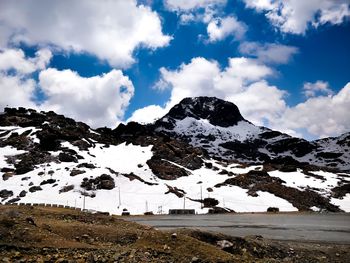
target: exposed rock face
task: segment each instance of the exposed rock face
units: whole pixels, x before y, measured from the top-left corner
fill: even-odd
[[[153,131],[153,127],[147,126],[143,126],[137,123],[131,122],[126,125],[120,124],[112,133],[120,140],[124,139],[129,143],[145,146],[152,145],[153,157],[147,161],[148,166],[150,167],[153,173],[162,179],[169,180],[173,180],[182,176],[187,176],[188,172],[179,166],[183,166],[188,169],[192,170],[200,168],[203,163],[202,156],[206,154],[200,149],[192,147],[186,143],[163,134],[159,134]],[[173,165],[171,162],[177,163]]]
[[[12,196],[13,196],[13,192],[5,189],[1,190],[0,191],[0,198],[6,199]]]
[[[90,190],[103,189],[110,190],[114,188],[115,186],[114,180],[113,179],[110,175],[104,174],[102,174],[102,175],[93,179],[84,178],[83,182],[81,183],[81,187],[87,189],[85,190]]]
[[[345,134],[335,138],[329,138],[310,142],[303,139],[292,137],[286,134],[263,127],[256,126],[243,118],[238,109],[233,103],[227,102],[216,98],[206,97],[199,97],[197,98],[186,98],[176,105],[163,117],[150,126],[156,131],[174,138],[187,142],[193,146],[204,149],[212,157],[227,160],[235,160],[240,162],[249,164],[270,162],[273,163],[278,160],[281,156],[289,157],[298,163],[309,164],[335,170],[346,171],[350,171],[350,133]]]
[[[213,97],[197,97],[195,98],[187,98],[183,99],[180,103],[176,105],[170,110],[168,114],[158,121],[157,120],[157,125],[162,125],[164,118],[171,118],[179,120],[182,120],[187,117],[191,117],[197,119],[206,119],[213,125],[223,127],[227,127],[235,125],[240,121],[244,120],[240,113],[238,108],[235,104]]]
[[[295,188],[289,187],[284,185],[285,182],[279,178],[274,177],[270,176],[267,172],[263,171],[253,171],[248,172],[247,174],[241,174],[233,178],[227,180],[223,183],[216,185],[216,187],[220,187],[226,185],[233,185],[238,186],[242,188],[248,189],[248,194],[252,196],[258,196],[257,191],[265,191],[273,194],[286,200],[290,202],[301,211],[306,211],[310,210],[310,207],[318,207],[329,211],[338,212],[341,210],[338,207],[330,203],[328,199],[311,190],[307,189],[305,191],[301,191]]]

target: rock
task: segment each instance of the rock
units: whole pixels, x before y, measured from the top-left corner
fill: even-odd
[[[186,192],[183,190],[176,187],[177,186],[173,187],[171,186],[166,184],[167,188],[168,186],[168,190],[169,191],[165,192],[165,194],[172,193],[176,195],[177,197],[181,198],[185,196]]]
[[[4,173],[10,172],[14,172],[14,169],[12,168],[4,167],[0,169],[1,172]]]
[[[9,202],[6,202],[10,204],[13,203],[20,201],[20,198],[18,197],[14,198],[13,198],[7,201]]]
[[[164,244],[163,249],[164,250],[170,250],[170,247],[166,244]]]
[[[5,189],[1,190],[0,191],[0,198],[2,198],[6,199],[12,196],[13,196],[13,192],[9,190]]]
[[[58,157],[58,159],[62,162],[78,162],[76,157],[70,154],[63,152],[61,152]]]
[[[29,188],[29,192],[34,193],[32,192],[40,191],[43,189],[39,186],[33,186]]]
[[[40,185],[51,184],[53,184],[57,181],[54,179],[47,179],[49,180],[45,180],[40,183]]]
[[[19,195],[19,197],[25,197],[27,193],[25,190],[22,190]]]
[[[62,187],[59,191],[59,193],[67,192],[73,190],[74,189],[74,185],[69,185]]]
[[[222,249],[224,249],[228,248],[233,247],[234,244],[227,240],[219,240],[221,241],[217,241],[217,245]]]
[[[204,163],[206,168],[211,169],[213,166],[213,164],[208,162],[206,162]]]
[[[102,175],[93,179],[84,178],[82,184],[81,182],[81,187],[87,190],[104,189],[109,190],[114,189],[115,185],[114,179],[109,175],[107,174],[102,174]]]
[[[31,217],[27,217],[26,220],[26,222],[32,225],[37,226],[33,218]]]
[[[279,212],[279,208],[277,207],[268,207],[267,212],[275,212],[273,213]]]
[[[173,239],[177,239],[177,233],[172,233],[171,238]]]
[[[213,198],[205,198],[204,197],[203,202],[204,207],[214,207],[219,204],[219,201]]]
[[[77,168],[86,168],[93,169],[97,167],[93,164],[91,163],[82,163],[78,165],[77,164]]]
[[[176,119],[181,120],[187,117],[192,117],[196,119],[206,119],[213,125],[223,127],[227,127],[235,125],[240,121],[244,119],[240,113],[238,108],[235,104],[213,97],[197,97],[195,98],[186,98],[172,108],[167,115],[166,114],[163,118],[156,122],[156,124],[161,125],[163,120],[162,119],[168,118],[172,118]]]
[[[74,169],[70,172],[70,176],[74,176],[85,173],[87,172],[83,170]]]
[[[200,262],[199,258],[195,257],[192,257],[191,262],[192,263],[196,263]]]
[[[155,175],[161,179],[166,180],[173,180],[183,176],[188,176],[189,174],[186,170],[181,168],[166,161],[158,158],[154,155],[152,158],[147,161],[147,164]]]
[[[13,172],[5,172],[2,177],[4,181],[5,181],[12,177],[14,174]]]

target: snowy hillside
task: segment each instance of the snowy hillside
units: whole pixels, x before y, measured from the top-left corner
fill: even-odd
[[[293,164],[281,165],[280,163],[266,162],[256,165],[238,163],[228,158],[219,160],[213,150],[210,156],[199,148],[193,148],[185,142],[154,131],[149,127],[133,123],[122,125],[114,130],[104,128],[93,130],[86,125],[52,112],[46,113],[23,109],[7,109],[5,114],[0,115],[0,203],[58,204],[119,214],[126,208],[131,214],[141,214],[145,212],[166,213],[170,209],[187,207],[195,209],[197,213],[207,213],[210,208],[233,210],[237,212],[247,212],[266,211],[268,207],[277,207],[282,211],[313,210],[350,211],[350,174],[309,166]],[[234,138],[243,140],[256,138],[267,130],[236,117],[223,120],[224,126],[214,125],[210,117],[206,119],[194,117],[192,110],[192,116],[177,120],[172,130],[179,135],[196,134],[189,142],[193,145],[200,146],[195,139],[199,136],[213,136],[211,149]]]
[[[7,180],[0,179],[1,188],[12,192],[11,198],[22,196],[18,202],[25,203],[46,203],[83,207],[83,193],[86,193],[85,208],[120,214],[123,208],[127,208],[132,214],[140,214],[146,212],[146,207],[155,213],[166,212],[171,208],[182,208],[185,202],[180,196],[184,194],[186,208],[193,208],[200,213],[205,213],[208,209],[201,209],[201,203],[192,200],[200,199],[201,187],[203,197],[211,197],[219,201],[220,206],[229,208],[237,212],[264,211],[271,206],[279,207],[281,211],[298,211],[291,203],[268,192],[258,191],[256,196],[247,195],[247,190],[237,186],[231,185],[220,187],[215,186],[239,174],[244,174],[252,170],[261,170],[263,166],[254,166],[243,168],[236,164],[226,165],[210,160],[201,168],[190,172],[190,175],[169,181],[157,178],[151,171],[146,163],[152,156],[152,146],[143,147],[125,143],[115,146],[105,147],[105,145],[97,144],[87,152],[81,151],[68,143],[63,143],[63,146],[78,152],[83,157],[78,163],[70,162],[51,162],[40,166],[31,172],[20,175],[10,176]],[[303,190],[308,187],[315,188],[324,196],[330,196],[332,187],[336,186],[340,180],[335,174],[317,171],[316,175],[321,175],[324,179],[318,179],[304,175],[300,171],[293,173],[284,173],[275,171],[270,173],[271,176],[280,178],[285,181],[285,185]],[[100,185],[96,179],[103,174],[109,175],[115,186],[111,189],[98,189]],[[1,151],[1,163],[5,164],[7,159],[16,154],[21,153],[10,147],[6,147],[6,151]],[[342,211],[350,208],[345,206],[350,202],[350,194],[344,200],[333,199],[332,203],[339,204]],[[84,178],[95,179],[95,184],[90,191],[81,186]],[[179,196],[173,193],[167,193],[170,188],[174,188]],[[53,156],[58,156],[60,152],[49,152]],[[72,171],[79,171],[78,175],[73,175]],[[220,174],[223,169],[229,173]],[[5,167],[12,168],[7,163]],[[97,168],[85,168],[89,166]],[[314,206],[313,209],[321,209]]]
[[[196,147],[203,147],[212,157],[219,157],[228,160],[234,160],[245,163],[264,163],[272,160],[291,157],[296,162],[338,169],[343,171],[350,172],[350,134],[348,133],[336,138],[330,138],[311,142],[298,138],[294,138],[288,135],[262,127],[256,126],[243,118],[238,109],[234,104],[212,97],[198,97],[196,98],[187,98],[183,100],[170,111],[167,115],[155,122],[154,126],[155,130],[186,141]],[[225,116],[218,120],[217,115]]]

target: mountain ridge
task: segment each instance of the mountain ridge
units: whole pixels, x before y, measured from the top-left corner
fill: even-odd
[[[172,108],[170,112],[155,122],[152,126],[155,130],[183,140],[196,147],[206,148],[211,156],[218,156],[224,159],[234,159],[241,162],[260,163],[268,162],[282,157],[293,158],[295,162],[306,163],[317,166],[330,167],[344,171],[350,171],[350,162],[345,162],[350,159],[350,132],[337,137],[332,138],[312,141],[310,142],[304,139],[298,138],[264,127],[256,126],[243,118],[235,104],[218,99],[214,97],[199,97],[197,98],[186,98]],[[216,116],[216,110],[221,107],[225,107],[224,113],[232,116],[226,117],[235,120],[230,122],[224,121],[224,125],[213,125],[211,119]],[[198,108],[204,108],[204,114],[193,114],[191,110],[193,104]],[[328,147],[323,146],[330,141],[334,142],[332,146],[328,143]],[[332,148],[331,151],[327,152],[325,148]],[[174,108],[177,114],[171,114]],[[317,151],[320,149],[324,149],[324,151]],[[211,108],[211,112],[207,110]]]
[[[125,208],[136,214],[143,213],[145,200],[154,212],[182,206],[184,197],[187,201],[187,206],[203,213],[211,209],[218,211],[265,211],[270,205],[276,205],[283,211],[309,210],[348,211],[350,178],[345,169],[333,166],[325,167],[308,162],[302,162],[293,158],[296,153],[303,150],[302,146],[309,143],[263,127],[258,127],[243,118],[235,105],[214,98],[203,97],[185,100],[186,108],[180,105],[153,125],[143,125],[133,122],[126,124],[121,124],[115,129],[104,128],[92,129],[85,124],[52,112],[39,112],[23,108],[14,109],[8,108],[0,116],[0,199],[2,203],[38,203],[72,204],[73,199],[79,208],[83,206],[82,198],[86,196],[89,209],[119,213]],[[324,151],[314,152],[333,162],[338,158],[337,166],[342,159],[327,151],[327,145],[336,145],[344,158],[348,144],[348,137],[346,134],[338,138],[323,139]],[[264,141],[270,140],[268,145],[276,151],[276,157],[272,158],[258,148]],[[214,117],[218,108],[228,113],[231,109],[235,115],[220,119],[220,127]],[[213,142],[220,140],[211,150],[202,146],[202,140]],[[216,154],[215,147],[226,149],[229,154]],[[285,147],[293,154],[283,154],[279,156],[279,149]],[[122,201],[115,199],[117,189],[123,194]],[[241,137],[235,141],[225,138],[237,134]],[[203,189],[205,199],[199,197],[199,188]],[[191,100],[198,100],[196,106],[192,107]],[[207,104],[202,113],[200,107],[203,103]],[[215,107],[209,102],[215,100]],[[163,126],[171,121],[173,125]],[[179,123],[184,125],[182,131]],[[213,129],[219,133],[213,133]]]

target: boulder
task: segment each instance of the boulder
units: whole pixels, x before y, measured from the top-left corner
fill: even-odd
[[[13,196],[13,192],[9,190],[5,189],[1,190],[0,191],[0,198],[6,199],[12,196]]]

